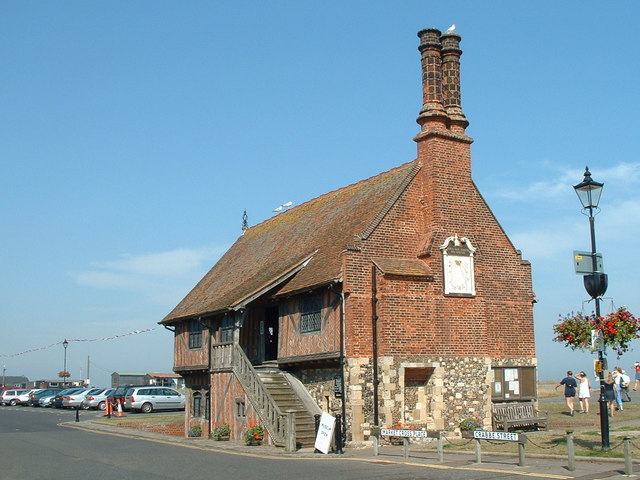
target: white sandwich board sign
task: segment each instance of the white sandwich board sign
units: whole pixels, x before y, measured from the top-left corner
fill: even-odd
[[[321,415],[319,428],[315,442],[315,448],[325,454],[328,454],[330,449],[333,436],[336,418],[325,412]]]

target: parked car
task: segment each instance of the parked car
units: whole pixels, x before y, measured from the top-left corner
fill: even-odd
[[[50,395],[54,395],[61,390],[57,389],[47,388],[49,389],[42,389],[36,392],[31,393],[29,397],[29,404],[33,407],[39,407],[40,405],[39,401],[42,397]]]
[[[100,391],[102,389],[93,387],[95,388],[86,388],[78,390],[78,391],[66,394],[63,396],[62,405],[65,408],[72,408],[81,407],[85,399],[86,395],[96,392]]]
[[[150,386],[148,385],[123,385],[115,387],[115,388],[109,398],[116,409],[118,402],[121,402],[123,409],[126,409],[125,404],[125,394],[130,388],[139,387]]]
[[[18,402],[17,397],[22,394],[25,394],[29,391],[26,389],[9,389],[3,391],[0,397],[0,405],[6,405],[15,406]]]
[[[57,393],[57,392],[53,394],[48,394],[43,396],[39,398],[39,406],[42,407],[52,407],[52,403]],[[60,391],[59,389],[58,392]]]
[[[74,393],[74,392],[82,390],[82,388],[74,387],[73,388],[69,388],[61,391],[57,393],[52,402],[52,406],[56,408],[62,408],[63,406],[63,397],[68,394]]]
[[[106,406],[107,398],[113,393],[114,389],[104,389],[103,391],[91,394],[86,395],[84,400],[83,407],[90,409],[105,410]]]
[[[125,405],[126,409],[145,413],[149,413],[155,410],[169,410],[173,409],[180,410],[185,408],[185,395],[171,388],[167,387],[145,386],[147,387],[132,387],[125,393]]]
[[[26,392],[21,394],[17,397],[16,396],[17,404],[17,405],[24,406],[30,405],[29,404],[30,396],[35,393],[44,389],[31,389]]]

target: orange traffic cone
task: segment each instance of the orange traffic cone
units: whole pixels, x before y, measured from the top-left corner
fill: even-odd
[[[118,399],[117,410],[116,416],[119,417],[123,417],[125,416],[122,408],[121,399]]]

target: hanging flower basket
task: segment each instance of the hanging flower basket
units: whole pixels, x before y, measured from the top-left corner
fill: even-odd
[[[631,342],[640,336],[640,320],[631,314],[627,309],[623,307],[614,312],[599,318],[594,315],[570,314],[559,318],[557,323],[553,327],[554,341],[562,343],[575,350],[591,351],[599,348],[598,344],[612,348],[616,353],[618,357],[630,349]]]

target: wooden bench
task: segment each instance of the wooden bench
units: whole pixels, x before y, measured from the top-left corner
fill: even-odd
[[[492,418],[494,431],[501,430],[506,432],[512,429],[525,429],[532,428],[536,430],[547,427],[547,413],[539,411],[535,408],[533,401],[525,402],[497,403],[492,405]]]

